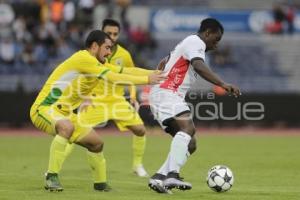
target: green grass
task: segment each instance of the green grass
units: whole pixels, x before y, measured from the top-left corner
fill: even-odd
[[[147,179],[136,178],[131,172],[131,137],[120,135],[103,136],[105,143],[105,153],[108,166],[109,181],[114,191],[106,193],[93,192],[91,175],[86,161],[86,157],[83,149],[78,147],[67,160],[61,173],[61,180],[65,190],[60,193],[50,193],[43,189],[45,168],[47,168],[49,145],[52,137],[16,136],[0,136],[0,200],[7,200],[58,200],[62,199],[103,200],[154,200],[163,199],[182,200],[187,199],[194,200],[198,199],[209,200],[300,200],[300,136],[291,136],[225,135],[198,135],[198,151],[190,159],[182,171],[182,176],[193,184],[193,189],[187,192],[175,191],[173,195],[161,195],[149,190],[147,186]],[[235,177],[235,182],[232,189],[225,193],[215,193],[207,187],[205,180],[208,169],[216,164],[225,164],[231,168]],[[148,136],[145,164],[150,173],[154,173],[160,166],[164,160],[168,151],[171,137],[159,135]]]

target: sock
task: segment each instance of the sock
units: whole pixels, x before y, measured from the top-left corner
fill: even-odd
[[[166,176],[168,173],[169,172],[173,170],[170,170],[169,165],[170,167],[170,154],[168,154],[168,156],[164,163],[161,167],[157,172],[159,174],[161,174]],[[181,165],[184,165],[187,161],[187,160],[190,155],[190,154],[188,151],[184,159],[183,160],[183,164]],[[180,168],[177,172],[179,173]]]
[[[88,162],[92,170],[92,174],[94,179],[94,183],[103,183],[107,182],[106,169],[106,160],[105,160],[103,152],[98,153],[94,153],[89,151],[87,151],[87,154]]]
[[[142,165],[142,162],[145,149],[146,140],[146,136],[139,137],[139,136],[134,135],[133,137],[133,141],[132,145],[133,149],[133,167],[135,167],[139,165]]]
[[[59,172],[61,169],[63,162],[65,159],[65,150],[68,143],[68,140],[65,138],[59,135],[56,135],[53,140],[50,147],[49,163],[48,168],[48,173],[59,173]]]
[[[187,150],[187,152],[183,160],[182,166],[184,166],[188,159],[190,155],[190,154]]]
[[[171,146],[170,152],[169,157],[170,155],[169,162],[169,172],[175,172],[179,173],[181,167],[185,164],[187,160],[187,156],[189,155],[188,150],[188,145],[191,139],[191,136],[185,132],[179,131],[175,136],[172,141]]]
[[[65,159],[70,155],[74,148],[75,144],[73,143],[68,143],[65,149]]]
[[[161,167],[157,172],[159,174],[165,175],[166,176],[168,174],[169,170],[169,165],[170,157],[170,153],[169,153],[167,158]]]

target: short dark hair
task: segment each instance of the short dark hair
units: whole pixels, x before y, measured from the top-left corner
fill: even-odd
[[[105,41],[105,39],[110,39],[109,35],[108,35],[104,32],[100,30],[94,30],[89,33],[85,42],[85,48],[90,48],[93,43],[94,42],[95,42],[100,45],[102,45]]]
[[[120,23],[117,21],[113,19],[104,19],[102,23],[102,29],[103,31],[105,27],[108,26],[114,26],[118,27],[118,28],[120,32],[121,27],[120,29]]]
[[[224,29],[221,23],[217,20],[213,18],[207,18],[205,19],[201,22],[200,27],[198,31],[198,33],[204,32],[209,29],[214,32],[216,32],[220,30],[222,34],[224,33]]]

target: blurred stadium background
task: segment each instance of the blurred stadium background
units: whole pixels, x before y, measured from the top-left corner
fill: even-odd
[[[163,0],[159,1],[153,0],[47,0],[12,0],[10,1],[1,1],[0,8],[0,103],[1,107],[0,122],[1,126],[18,127],[29,126],[28,110],[34,98],[49,74],[58,63],[82,47],[85,36],[91,29],[99,28],[103,19],[107,17],[119,19],[122,24],[121,42],[133,54],[136,65],[151,68],[155,68],[159,60],[168,54],[175,44],[187,35],[196,32],[202,19],[209,16],[219,19],[225,27],[225,34],[218,51],[209,54],[209,63],[224,79],[240,86],[244,95],[236,101],[232,101],[232,97],[223,96],[221,91],[204,81],[200,82],[188,98],[193,103],[200,101],[209,101],[208,94],[217,94],[212,100],[224,104],[224,116],[235,116],[238,110],[237,101],[243,105],[248,102],[259,102],[264,105],[264,115],[262,120],[226,120],[218,119],[202,121],[196,119],[196,123],[202,126],[242,126],[295,127],[300,125],[299,103],[300,99],[300,78],[299,57],[300,47],[299,43],[300,23],[300,1],[296,0],[277,1],[279,0],[252,1],[230,0]],[[146,122],[151,125],[155,124],[147,106],[142,106],[141,113]],[[139,97],[141,102],[146,105],[147,87],[139,87]],[[203,107],[195,112],[203,112],[203,117],[207,108]]]
[[[184,168],[182,175],[192,182],[194,187],[190,192],[173,194],[172,199],[243,200],[249,199],[280,200],[284,199],[299,200],[299,175],[300,77],[300,0],[294,0],[158,0],[15,0],[5,1],[1,0],[0,5],[0,138],[0,199],[7,200],[40,200],[53,199],[53,194],[48,194],[42,189],[51,138],[42,134],[31,125],[29,117],[29,109],[40,88],[56,65],[83,46],[85,35],[92,29],[99,28],[103,19],[107,17],[118,19],[122,24],[121,43],[132,53],[136,65],[151,68],[155,68],[159,60],[168,54],[179,41],[189,34],[197,32],[201,19],[211,16],[221,21],[225,28],[225,33],[218,50],[209,54],[208,61],[211,67],[227,81],[239,85],[243,94],[238,99],[225,95],[223,91],[201,80],[190,92],[186,99],[194,105],[201,101],[204,106],[194,108],[195,116],[202,116],[194,119],[200,133],[208,133],[197,135],[200,145],[197,153]],[[108,171],[110,182],[115,190],[111,194],[101,193],[101,199],[131,200],[136,199],[143,200],[158,199],[157,195],[147,189],[147,180],[138,178],[130,174],[131,138],[122,135],[109,134],[118,131],[110,128],[99,131],[105,142],[105,152],[108,163]],[[63,194],[55,195],[55,199],[99,199],[99,195],[92,191],[89,171],[82,148],[77,148],[66,163],[62,172],[62,182],[66,189]],[[163,161],[169,148],[170,140],[156,125],[147,105],[147,94],[150,87],[139,87],[140,113],[148,127],[147,145],[144,163],[149,172],[153,173]],[[207,170],[215,164],[225,164],[232,168],[237,180],[231,192],[219,195],[212,192],[206,187],[205,178]],[[227,121],[224,116],[234,118]],[[211,106],[214,101],[218,107]],[[169,198],[160,195],[160,199]]]

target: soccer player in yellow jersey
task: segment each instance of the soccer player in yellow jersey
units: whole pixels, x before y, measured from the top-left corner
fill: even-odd
[[[54,136],[50,149],[49,163],[46,180],[46,184],[45,188],[51,191],[62,191],[63,189],[58,178],[58,174],[64,160],[66,147],[68,143],[75,143],[86,148],[87,150],[88,161],[92,170],[94,181],[94,189],[102,191],[107,191],[111,188],[106,184],[106,168],[105,159],[102,152],[103,147],[103,143],[92,127],[81,124],[73,110],[79,106],[89,95],[92,90],[100,79],[106,80],[109,82],[126,81],[135,84],[154,84],[159,82],[163,76],[150,70],[145,70],[141,69],[131,70],[123,69],[122,67],[110,65],[109,67],[104,67],[105,58],[111,54],[112,41],[108,35],[100,30],[90,32],[85,43],[86,50],[82,50],[75,53],[58,66],[52,73],[43,87],[31,108],[30,113],[31,120],[36,127],[45,132]],[[125,74],[133,74],[134,76]]]
[[[107,117],[106,121],[109,119],[113,119],[120,130],[121,131],[125,131],[129,129],[133,134],[132,146],[133,152],[133,170],[138,176],[145,177],[149,175],[144,168],[142,162],[145,149],[146,137],[145,138],[146,131],[145,127],[137,111],[125,100],[124,95],[124,86],[118,85],[110,85],[108,84],[106,88],[112,91],[107,93],[107,97],[96,99],[101,102],[111,101],[108,108],[111,111]],[[135,66],[130,53],[125,49],[117,43],[120,35],[120,25],[117,21],[110,19],[105,19],[102,24],[102,30],[109,35],[112,39],[114,44],[113,43],[112,55],[108,57],[107,62],[117,65],[128,67],[135,67]],[[133,85],[129,86],[130,102],[136,109],[138,105],[136,98],[136,87]],[[101,87],[95,87],[94,92],[97,94],[101,93]],[[98,123],[106,120],[102,116],[98,116]]]
[[[124,96],[124,86],[105,82],[100,80],[92,92],[93,102],[93,106],[88,107],[86,112],[80,112],[80,122],[94,126],[107,122],[109,120],[114,120],[118,128],[122,131],[130,130],[134,134],[132,143],[133,153],[133,170],[139,177],[146,177],[149,175],[144,168],[142,162],[145,149],[146,137],[145,138],[146,130],[139,115],[135,109],[131,104],[135,105],[137,105],[136,96],[136,89],[134,85],[130,85],[130,103],[127,102]],[[102,26],[102,30],[110,36],[113,42],[112,53],[107,59],[106,65],[111,64],[122,66],[129,68],[135,68],[132,58],[129,52],[117,43],[120,33],[120,24],[116,21],[112,19],[104,19]],[[68,146],[66,154],[70,153],[72,149],[72,146]]]
[[[142,162],[145,149],[146,137],[145,138],[146,131],[145,127],[138,113],[131,104],[135,105],[137,104],[136,97],[136,89],[134,85],[129,86],[130,98],[131,105],[124,97],[124,86],[109,83],[105,84],[103,81],[99,81],[96,87],[93,89],[92,94],[95,98],[93,100],[93,107],[89,107],[86,112],[81,113],[80,118],[81,120],[94,126],[100,124],[107,122],[109,120],[113,120],[121,132],[129,130],[133,133],[132,150],[133,148],[133,172],[141,177],[147,177],[148,174],[144,168]],[[135,68],[132,58],[129,52],[117,43],[120,33],[120,24],[116,21],[112,19],[105,19],[102,24],[102,30],[110,36],[113,42],[112,53],[107,59],[107,63],[123,66],[127,68]]]

